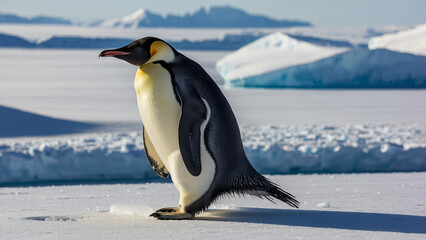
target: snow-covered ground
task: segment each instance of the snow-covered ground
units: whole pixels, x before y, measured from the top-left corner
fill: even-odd
[[[179,194],[171,183],[78,185],[70,186],[18,187],[0,188],[0,239],[266,239],[405,239],[424,239],[426,232],[426,207],[424,199],[426,195],[426,173],[394,173],[389,174],[307,175],[277,176],[268,176],[275,182],[296,196],[301,203],[300,210],[290,209],[282,203],[274,204],[265,200],[250,197],[222,199],[213,204],[209,211],[202,213],[196,220],[170,221],[162,221],[147,217],[154,210],[167,206],[176,206]]]

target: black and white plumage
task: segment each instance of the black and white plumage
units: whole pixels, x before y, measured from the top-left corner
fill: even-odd
[[[245,154],[237,121],[227,100],[217,85],[200,65],[177,51],[163,40],[152,37],[146,37],[133,42],[126,46],[118,49],[103,51],[100,56],[105,57],[112,56],[126,61],[139,67],[135,77],[135,88],[138,98],[138,106],[144,125],[143,134],[146,154],[149,162],[156,173],[160,176],[165,178],[170,175],[180,194],[180,207],[164,208],[158,210],[150,216],[162,219],[186,219],[193,218],[195,214],[204,210],[219,196],[227,194],[249,194],[271,200],[276,198],[294,207],[298,207],[298,202],[295,197],[261,175],[252,167]]]

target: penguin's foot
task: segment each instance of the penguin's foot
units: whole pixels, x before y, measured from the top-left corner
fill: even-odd
[[[183,208],[179,207],[168,207],[166,208],[162,208],[158,210],[150,215],[151,216],[161,220],[178,220],[191,219],[195,217],[189,213],[185,212],[185,211]]]
[[[180,210],[182,208],[180,207],[165,207],[167,208],[162,208],[157,210],[156,212],[158,213],[158,212],[162,213],[167,212],[176,212]]]

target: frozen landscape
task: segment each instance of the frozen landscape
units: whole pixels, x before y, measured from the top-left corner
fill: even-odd
[[[426,89],[360,90],[226,89],[225,82],[216,70],[216,62],[233,52],[227,51],[182,51],[188,56],[200,63],[221,87],[234,110],[240,124],[245,150],[251,163],[261,172],[295,195],[301,203],[300,210],[289,209],[282,203],[275,204],[256,198],[223,198],[193,221],[157,221],[146,216],[158,208],[177,205],[178,193],[170,181],[158,178],[147,162],[144,154],[140,122],[133,85],[135,67],[110,59],[98,59],[99,50],[21,49],[3,48],[0,57],[0,175],[0,239],[101,239],[169,238],[182,239],[251,239],[255,238],[284,239],[423,239],[426,233],[426,210],[424,198],[426,194]],[[361,52],[393,52],[398,47],[398,60],[403,55],[410,59],[417,58],[421,49],[401,50],[402,33],[394,33],[396,39],[384,36],[372,42],[367,29],[348,30],[312,28],[294,28],[281,31],[289,34],[270,35],[286,40],[287,46],[297,42],[303,51],[293,53],[292,62],[280,62],[280,68],[343,54],[368,42],[370,50],[362,47]],[[194,41],[219,38],[224,34],[245,34],[242,29],[138,29],[91,28],[79,26],[44,26],[0,25],[0,32],[10,33],[34,41],[44,41],[54,34],[88,37],[119,37],[138,38],[142,35],[158,35],[179,41],[185,36]],[[33,134],[15,131],[20,125],[41,131]],[[262,29],[262,34],[273,33],[278,30]],[[381,29],[388,33],[404,27]],[[374,50],[379,43],[389,50]],[[412,35],[424,34],[419,30],[413,33],[407,30]],[[309,55],[314,48],[318,56]],[[61,128],[66,123],[68,128]]]

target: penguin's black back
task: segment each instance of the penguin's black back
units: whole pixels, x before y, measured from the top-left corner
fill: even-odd
[[[188,92],[186,88],[192,88],[208,103],[210,110],[210,118],[204,132],[204,138],[207,150],[210,154],[215,162],[216,168],[214,179],[208,190],[203,196],[188,207],[187,211],[194,214],[205,209],[219,196],[223,194],[252,194],[259,197],[264,197],[271,200],[271,196],[281,200],[296,208],[299,202],[290,194],[284,191],[275,184],[271,182],[256,171],[249,162],[245,154],[239,127],[235,116],[227,100],[218,86],[205,70],[196,62],[175,51],[175,60],[167,65],[171,72],[173,81],[178,92]]]
[[[197,63],[181,54],[176,57],[176,63],[170,65],[171,69],[175,74],[174,78],[178,88],[181,92],[183,88],[195,88],[201,98],[207,101],[211,112],[209,121],[205,130],[205,141],[207,149],[212,156],[216,163],[216,174],[223,172],[229,175],[231,171],[239,172],[243,170],[250,169],[251,165],[247,159],[244,151],[239,128],[236,118],[227,100],[218,86],[205,70]],[[190,76],[192,77],[183,78],[180,76]],[[227,178],[220,178],[225,180]]]

